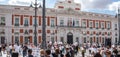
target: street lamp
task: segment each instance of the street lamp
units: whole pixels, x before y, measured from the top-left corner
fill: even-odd
[[[37,18],[36,20],[37,16],[37,9],[42,6],[38,4],[37,1],[38,0],[35,0],[35,3],[30,5],[31,6],[29,7],[34,7],[35,11],[35,21],[34,28],[35,26],[34,31],[34,45],[37,46]],[[33,5],[34,5],[35,6],[33,6]]]
[[[43,4],[42,13],[42,19],[43,17],[42,22],[42,47],[40,48],[45,49],[47,48],[46,43],[46,26],[45,13],[45,9],[46,11],[45,6],[45,1],[47,0],[43,0]],[[37,1],[38,0],[35,0],[34,9],[35,7],[35,26],[34,35],[35,33],[34,39],[34,43],[37,47],[37,30],[36,32],[37,28],[35,27],[37,27],[37,23],[36,16],[37,18],[37,13],[38,5],[40,7],[42,6],[38,4]],[[32,4],[29,6],[33,7]]]
[[[42,19],[43,17],[42,22],[42,47],[40,48],[45,49],[47,48],[46,43],[46,26],[45,13],[46,12],[45,9],[46,11],[45,5],[45,1],[47,0],[43,0],[43,4],[42,13]]]

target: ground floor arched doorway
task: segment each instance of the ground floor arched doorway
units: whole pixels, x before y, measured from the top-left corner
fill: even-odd
[[[70,31],[67,35],[67,43],[69,44],[73,44],[73,35]]]

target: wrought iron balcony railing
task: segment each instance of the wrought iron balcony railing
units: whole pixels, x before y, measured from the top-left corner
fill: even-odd
[[[7,24],[3,23],[0,23],[0,25],[5,26]]]
[[[28,26],[28,24],[24,24],[24,26]]]
[[[15,26],[19,26],[19,24],[14,24]]]
[[[107,28],[107,30],[110,30],[110,28]]]
[[[59,25],[56,27],[61,27],[72,28],[82,28],[84,27],[78,26],[69,26],[63,25]]]

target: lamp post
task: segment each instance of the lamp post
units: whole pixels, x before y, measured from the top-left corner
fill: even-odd
[[[32,3],[30,6],[31,7],[34,7],[35,11],[35,18],[34,31],[34,45],[37,46],[37,13],[38,5],[40,7],[42,6],[38,4],[37,1],[38,0],[35,0],[35,4],[33,4],[35,6],[32,6]]]
[[[46,46],[46,26],[45,13],[45,9],[46,11],[45,6],[45,1],[47,0],[43,0],[43,4],[42,13],[42,19],[43,17],[42,22],[42,47],[40,48],[44,49],[48,48]],[[37,13],[38,5],[37,0],[35,0],[34,9],[35,7],[35,26],[34,35],[35,33],[34,40],[34,45],[38,46],[37,45],[37,30],[36,32],[37,28],[36,29],[37,25],[37,21],[36,16],[37,18]],[[31,7],[34,7],[32,5],[31,3]],[[41,6],[42,5],[38,6],[41,7]]]
[[[42,13],[43,20],[42,18],[42,47],[40,48],[45,49],[47,48],[46,43],[46,25],[45,12],[46,12],[45,9],[46,11],[45,6],[45,1],[47,0],[43,0],[43,4]]]

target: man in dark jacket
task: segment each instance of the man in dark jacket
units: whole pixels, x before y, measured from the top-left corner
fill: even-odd
[[[32,52],[32,50],[30,48],[28,51],[28,57],[33,57]]]
[[[25,45],[23,48],[23,57],[25,57],[27,54],[28,47]]]

